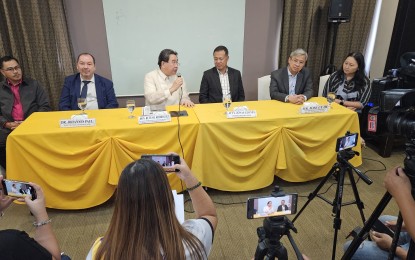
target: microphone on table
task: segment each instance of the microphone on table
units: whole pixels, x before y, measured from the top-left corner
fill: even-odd
[[[175,74],[178,76],[176,77],[181,77],[181,73],[179,72]]]

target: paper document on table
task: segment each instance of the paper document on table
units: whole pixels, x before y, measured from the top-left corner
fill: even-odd
[[[177,194],[177,192],[176,190],[172,190],[174,200],[175,204],[175,210],[176,216],[178,220],[181,224],[183,223],[185,219],[184,216],[184,199],[183,194]]]

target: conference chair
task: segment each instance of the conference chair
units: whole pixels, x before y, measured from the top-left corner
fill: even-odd
[[[270,95],[269,88],[271,79],[269,74],[260,78],[258,78],[258,100],[271,100]]]
[[[324,88],[325,85],[330,76],[330,74],[322,76],[320,76],[319,84],[318,95],[318,96],[322,96],[322,95]]]

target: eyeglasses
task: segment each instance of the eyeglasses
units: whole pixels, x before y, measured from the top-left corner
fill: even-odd
[[[167,63],[171,63],[171,64],[180,66],[180,63],[177,61],[172,61]]]
[[[22,68],[18,65],[14,67],[10,67],[2,70],[9,72],[12,72],[16,70],[17,71],[18,71]]]

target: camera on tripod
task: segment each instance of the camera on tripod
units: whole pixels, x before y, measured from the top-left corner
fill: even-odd
[[[400,96],[400,105],[394,107],[389,111],[377,111],[377,113],[369,114],[368,131],[371,127],[374,133],[381,135],[391,135],[391,134],[404,136],[408,140],[405,145],[405,152],[406,156],[404,160],[404,170],[410,181],[412,196],[415,200],[415,98],[415,89]],[[354,254],[359,246],[364,240],[371,229],[377,229],[376,224],[380,215],[388,204],[392,197],[387,191],[360,232],[355,237],[343,256],[342,259],[350,259]],[[399,215],[397,225],[397,231],[394,235],[393,242],[390,250],[389,259],[393,258],[397,246],[402,220],[400,213]],[[410,257],[415,255],[415,245],[411,239],[408,254],[408,259],[414,259]],[[373,117],[371,122],[371,117]]]
[[[258,243],[255,254],[255,260],[264,259],[273,259],[277,257],[279,259],[288,259],[287,250],[279,240],[286,234],[299,260],[303,258],[290,233],[290,229],[297,232],[293,224],[285,215],[295,214],[297,210],[297,205],[298,193],[286,194],[276,186],[270,196],[264,197],[249,198],[247,202],[247,219],[264,218],[263,226],[257,228],[258,239]]]
[[[412,187],[414,187],[415,181],[415,158],[414,160],[415,152],[415,89],[402,95],[400,99],[400,105],[395,107],[388,111],[382,111],[377,108],[373,108],[369,111],[368,120],[368,133],[379,135],[399,135],[405,137],[408,141],[405,145],[405,150],[406,156],[404,163],[405,172],[411,180]]]

